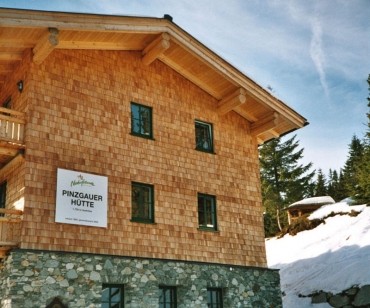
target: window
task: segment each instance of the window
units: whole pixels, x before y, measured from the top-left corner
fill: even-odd
[[[199,228],[204,229],[217,230],[216,209],[216,200],[215,196],[208,195],[204,194],[198,194],[198,214]]]
[[[132,221],[152,223],[154,222],[154,187],[151,185],[139,183],[132,183]]]
[[[123,285],[103,284],[102,293],[102,303],[101,307],[104,308],[123,308],[124,306],[124,292]]]
[[[159,308],[176,308],[177,306],[177,292],[176,287],[160,286],[160,287]]]
[[[213,139],[212,124],[207,123],[198,121],[195,121],[195,128],[196,148],[198,150],[208,152],[213,152]]]
[[[208,307],[213,308],[222,308],[223,306],[223,300],[222,289],[220,288],[208,288],[207,291],[207,303]]]
[[[152,109],[153,108],[134,103],[131,103],[131,132],[133,135],[140,136],[146,138],[153,138],[152,129]]]
[[[2,182],[4,183],[0,184],[0,209],[5,209],[6,205],[6,194],[7,182]],[[0,213],[0,217],[3,217],[4,215],[4,213]]]

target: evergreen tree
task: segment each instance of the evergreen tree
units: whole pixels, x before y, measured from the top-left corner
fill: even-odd
[[[359,174],[358,174],[361,163],[363,159],[364,153],[364,146],[360,139],[355,136],[354,135],[349,146],[349,153],[343,169],[343,179],[344,191],[347,197],[351,196],[354,197],[357,195]]]
[[[327,190],[325,177],[323,173],[322,174],[322,169],[319,169],[318,172],[317,179],[315,185],[314,192],[314,196],[326,196],[327,194]]]
[[[346,189],[345,180],[344,174],[342,168],[339,173],[338,183],[336,189],[335,198],[334,200],[338,202],[350,196],[348,193],[348,190]]]
[[[329,169],[328,179],[327,188],[327,195],[330,196],[335,200],[336,200],[334,197],[336,193],[335,191],[337,183],[338,183],[338,176],[336,171],[331,169]],[[334,180],[334,172],[336,177]]]
[[[363,148],[364,146],[362,158],[355,164],[355,172],[356,176],[357,184],[352,192],[353,196],[357,203],[361,203],[370,204],[370,109],[369,110],[366,117],[368,118],[367,131],[363,143]],[[369,109],[370,107],[370,73],[367,80],[369,88],[368,105]]]
[[[265,208],[266,217],[275,217],[279,230],[275,230],[275,233],[281,230],[287,219],[287,214],[280,210],[292,203],[300,200],[310,195],[313,185],[312,180],[316,171],[310,171],[312,163],[305,165],[300,164],[299,161],[303,156],[303,149],[298,149],[300,143],[296,140],[296,136],[293,137],[284,142],[279,138],[271,141],[265,144],[260,147],[260,157],[261,175],[263,203]]]

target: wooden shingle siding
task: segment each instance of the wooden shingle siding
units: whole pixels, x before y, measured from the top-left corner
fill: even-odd
[[[28,97],[25,109],[27,115],[25,169],[26,195],[21,248],[81,252],[168,259],[173,259],[255,266],[266,266],[257,147],[256,139],[251,137],[248,123],[234,111],[222,116],[217,113],[217,100],[158,60],[147,66],[142,63],[140,51],[86,51],[56,49],[39,65],[31,64],[24,93]],[[61,168],[108,176],[108,229],[54,223],[57,168]],[[146,224],[131,222],[131,181],[154,185],[155,195],[155,224]],[[136,102],[153,108],[153,140],[140,138],[131,135],[130,102]],[[197,192],[216,195],[218,232],[209,232],[198,230]],[[195,151],[194,119],[213,123],[215,154]],[[24,61],[26,66],[30,58],[25,54]]]

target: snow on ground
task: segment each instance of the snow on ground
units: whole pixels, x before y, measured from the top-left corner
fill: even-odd
[[[296,308],[313,307],[318,308],[331,307],[327,304],[311,305],[311,298],[299,298],[298,294],[307,295],[321,290],[329,292],[338,293],[355,285],[363,286],[370,283],[370,207],[360,206],[350,206],[345,203],[337,203],[324,206],[311,214],[310,219],[323,218],[332,212],[350,212],[354,210],[362,213],[357,216],[339,215],[325,219],[325,223],[311,230],[301,232],[294,236],[286,235],[282,239],[274,238],[266,240],[268,267],[280,269],[281,288],[284,293],[283,300],[283,308]]]

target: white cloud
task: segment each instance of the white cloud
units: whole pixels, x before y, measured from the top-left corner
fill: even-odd
[[[327,97],[329,97],[329,91],[326,78],[325,67],[325,55],[323,50],[322,41],[322,29],[320,21],[317,17],[312,19],[311,24],[312,35],[310,45],[310,54],[312,61],[313,61],[320,78],[320,82],[322,86]]]

